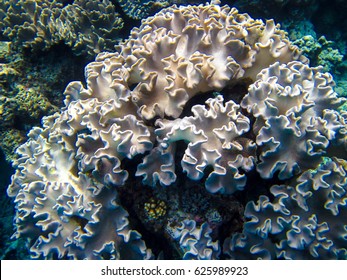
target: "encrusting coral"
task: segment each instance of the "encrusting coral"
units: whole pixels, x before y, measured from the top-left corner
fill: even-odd
[[[86,64],[74,58],[71,53],[63,52],[61,54],[56,52],[45,53],[33,58],[24,53],[16,53],[11,47],[11,42],[0,42],[0,120],[0,147],[6,158],[9,163],[16,157],[15,150],[17,148],[27,140],[26,135],[33,126],[40,125],[40,119],[44,116],[53,114],[60,109],[63,103],[63,99],[62,92],[66,84],[78,75],[74,68],[82,67]],[[74,67],[70,67],[73,61]]]
[[[266,193],[280,196],[279,201],[269,201],[266,195],[260,196],[260,206],[251,201],[247,203],[245,215],[253,220],[244,223],[244,235],[234,234],[229,238],[218,239],[218,232],[225,228],[223,212],[214,210],[215,218],[196,215],[196,220],[187,217],[173,225],[168,217],[166,229],[171,228],[171,238],[177,243],[184,258],[205,259],[219,259],[223,247],[223,254],[232,258],[240,256],[257,257],[256,243],[261,242],[261,257],[295,258],[295,252],[313,258],[328,258],[347,257],[341,246],[346,246],[346,226],[340,220],[340,230],[327,234],[329,241],[321,239],[320,232],[331,230],[340,215],[345,215],[346,201],[343,179],[332,176],[337,189],[330,190],[320,166],[325,157],[346,155],[346,114],[337,110],[344,100],[337,97],[331,75],[308,65],[307,60],[272,20],[262,22],[227,6],[208,4],[196,6],[172,6],[143,21],[139,28],[134,28],[128,40],[116,47],[116,52],[99,53],[95,61],[86,66],[86,88],[82,82],[70,82],[65,91],[65,106],[60,112],[43,119],[43,127],[33,129],[29,134],[29,140],[18,149],[19,158],[15,162],[16,172],[8,189],[9,196],[14,197],[17,210],[15,220],[16,232],[14,236],[28,238],[31,252],[37,258],[115,259],[136,258],[145,259],[156,257],[146,246],[147,241],[122,204],[121,193],[134,182],[146,184],[155,189],[177,184],[178,178],[186,173],[189,180],[200,181],[211,195],[230,195],[251,189],[255,175],[263,185],[269,184],[270,178],[282,184],[267,186]],[[305,205],[311,200],[318,199],[323,194],[329,197],[326,207],[331,214],[321,217],[319,209]],[[266,229],[279,236],[273,240],[258,232],[264,227],[259,218],[265,219]],[[269,210],[273,216],[281,210],[286,217],[276,220],[279,225],[267,221]],[[336,248],[328,254],[317,252],[316,247],[328,248],[325,242]],[[338,175],[344,172],[336,163],[342,164],[344,160],[333,157]],[[307,232],[315,221],[318,234]],[[165,211],[166,215],[172,213],[168,199]]]
[[[309,58],[312,65],[318,65],[323,66],[323,70],[328,72],[332,72],[341,64],[343,60],[343,56],[337,48],[334,48],[334,42],[328,40],[323,36],[317,39],[311,35],[307,35],[295,40],[294,44],[298,45],[305,55]]]
[[[49,48],[53,45],[63,42],[71,47],[77,55],[81,54],[93,56],[103,50],[111,50],[118,41],[119,30],[123,28],[123,21],[115,10],[114,5],[108,0],[92,0],[86,1],[80,0],[76,0],[71,4],[65,6],[59,1],[52,1],[42,0],[38,1],[26,0],[15,1],[7,0],[0,3],[0,29],[4,35],[9,37],[16,46],[29,48],[33,50],[44,50]]]

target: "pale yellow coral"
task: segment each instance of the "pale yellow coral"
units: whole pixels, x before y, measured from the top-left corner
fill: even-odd
[[[149,219],[153,219],[155,220],[163,217],[164,215],[165,217],[166,211],[167,209],[166,204],[164,201],[151,198],[149,201],[144,204],[144,209],[146,214]]]

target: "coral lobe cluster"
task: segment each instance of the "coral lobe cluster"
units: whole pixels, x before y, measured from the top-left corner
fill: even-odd
[[[346,225],[341,224],[338,231],[322,238],[322,234],[331,231],[340,216],[345,214],[347,188],[345,175],[346,133],[346,114],[337,109],[344,102],[333,90],[334,83],[330,74],[309,66],[307,60],[271,19],[264,23],[227,6],[212,5],[172,6],[143,21],[140,27],[133,29],[129,39],[117,47],[117,51],[101,53],[86,68],[86,86],[81,82],[70,82],[65,91],[65,106],[60,113],[44,118],[42,128],[34,128],[29,135],[30,140],[18,149],[20,157],[15,163],[17,169],[7,193],[15,199],[17,211],[15,220],[17,237],[28,237],[31,251],[36,257],[52,257],[85,259],[110,258],[114,259],[159,257],[146,247],[146,242],[138,231],[132,228],[132,222],[122,204],[119,193],[130,184],[129,180],[142,180],[142,184],[161,191],[176,184],[178,177],[185,173],[189,180],[201,182],[210,194],[228,196],[248,188],[253,181],[248,179],[255,174],[266,184],[270,179],[279,180],[279,185],[268,186],[268,192],[260,197],[258,203],[248,202],[245,213],[249,221],[245,221],[243,231],[221,240],[215,235],[224,219],[217,210],[212,210],[203,219],[182,213],[175,221],[163,218],[170,211],[170,201],[157,204],[163,209],[156,210],[154,201],[148,208],[159,215],[150,215],[151,220],[162,219],[167,237],[178,244],[184,259],[215,259],[221,256],[233,258],[329,258],[346,257]],[[320,195],[328,200],[316,210],[314,200],[321,201]],[[139,161],[134,172],[128,164]],[[323,163],[324,157],[332,157],[329,163]],[[328,175],[331,167],[337,175]],[[278,236],[272,240],[267,238],[270,234]],[[267,197],[271,191],[274,199]],[[328,210],[329,215],[319,214]],[[343,150],[339,155],[335,149]]]

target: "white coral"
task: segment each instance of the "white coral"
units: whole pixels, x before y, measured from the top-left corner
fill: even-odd
[[[50,138],[49,134],[53,127],[59,119],[59,114],[44,120],[44,130],[37,128],[29,133],[30,140],[19,148],[18,152],[22,157],[16,163],[18,168],[8,189],[8,195],[14,197],[18,210],[15,217],[16,227],[15,236],[30,238],[30,250],[34,257],[88,259],[101,259],[105,258],[118,259],[125,256],[121,256],[121,249],[128,248],[127,258],[151,258],[151,252],[147,249],[138,232],[130,229],[126,211],[117,203],[118,195],[115,188],[109,188],[98,182],[87,174],[79,171],[75,152],[68,149],[68,145],[57,136]]]
[[[308,169],[317,167],[326,153],[331,140],[335,139],[337,133],[345,127],[339,114],[336,110],[343,100],[338,98],[332,87],[334,84],[329,74],[321,73],[319,68],[312,68],[298,61],[285,64],[276,63],[258,73],[257,80],[249,88],[248,92],[241,102],[241,106],[256,117],[256,121],[253,130],[256,135],[256,142],[258,147],[260,162],[257,166],[257,170],[263,178],[272,178],[277,170],[279,179],[287,179]]]
[[[189,144],[182,159],[182,168],[187,173],[188,177],[194,180],[200,180],[204,175],[204,171],[207,166],[211,166],[213,170],[206,180],[206,188],[213,193],[219,192],[224,193],[230,193],[243,188],[246,182],[246,176],[238,170],[248,171],[252,169],[255,152],[255,143],[250,139],[244,136],[250,129],[250,120],[240,112],[240,106],[230,100],[224,104],[223,96],[219,95],[215,98],[211,98],[206,101],[206,107],[201,105],[196,105],[192,107],[193,116],[171,121],[167,120],[159,120],[155,123],[160,127],[155,132],[163,150],[169,147],[175,142],[182,140]]]

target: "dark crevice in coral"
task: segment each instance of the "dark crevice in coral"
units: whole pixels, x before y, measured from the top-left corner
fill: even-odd
[[[128,218],[132,229],[136,230],[141,233],[143,239],[146,243],[147,247],[151,249],[156,257],[160,256],[166,259],[181,259],[183,253],[179,247],[177,242],[172,240],[172,237],[165,231],[169,217],[173,227],[180,226],[181,220],[176,218],[178,208],[189,219],[194,219],[199,227],[205,222],[207,222],[207,213],[212,210],[221,215],[221,221],[216,224],[210,224],[212,231],[211,236],[214,241],[219,241],[219,244],[223,244],[224,240],[233,233],[242,231],[243,221],[243,206],[234,196],[226,195],[211,194],[205,189],[204,180],[213,169],[210,167],[205,168],[205,177],[198,181],[194,181],[188,178],[184,173],[180,164],[187,145],[184,141],[176,141],[176,167],[177,181],[170,186],[164,188],[158,184],[155,188],[143,185],[142,178],[135,176],[136,166],[140,163],[142,158],[140,156],[135,158],[135,163],[131,160],[126,160],[122,163],[129,173],[129,178],[126,185],[118,188],[119,198],[122,206],[129,214]],[[166,216],[158,219],[149,219],[145,216],[144,203],[150,201],[151,198],[157,199],[158,197],[165,202],[168,207]]]
[[[63,4],[63,8],[64,7],[68,5],[73,4],[75,0],[60,0],[59,2]]]
[[[92,135],[92,131],[87,127],[84,128],[78,131],[76,131],[76,135],[77,137],[81,134],[88,135]]]
[[[146,126],[152,127],[156,127],[155,122],[159,119],[161,118],[157,116],[153,118],[148,120],[147,119],[143,119],[144,122]]]
[[[134,84],[129,84],[129,90],[132,91],[136,88],[139,83],[132,83]]]
[[[70,218],[70,222],[78,224],[80,228],[83,232],[86,232],[85,229],[84,229],[88,222],[89,222],[88,219],[85,218],[80,216],[74,215],[73,214]]]
[[[210,98],[214,98],[215,96],[215,95],[214,91],[209,91],[211,92],[199,93],[188,100],[184,107],[182,112],[179,117],[180,118],[191,116],[193,115],[191,111],[192,107],[196,105],[205,105],[205,102]]]
[[[126,169],[130,175],[127,182],[125,185],[118,188],[119,197],[122,206],[129,214],[128,218],[132,229],[136,230],[142,234],[142,238],[145,242],[147,247],[151,249],[155,256],[163,253],[166,259],[173,259],[171,252],[167,245],[168,243],[167,239],[164,237],[163,228],[157,229],[154,224],[147,221],[146,223],[144,215],[144,203],[150,200],[150,198],[155,197],[154,188],[147,186],[142,183],[142,177],[135,176],[138,164],[142,162],[144,155],[138,155],[131,159],[123,159],[121,167]],[[166,222],[165,218],[159,221],[163,226]],[[157,187],[161,189],[161,186]]]
[[[121,169],[122,169],[126,170],[129,174],[130,179],[131,178],[138,178],[139,180],[142,178],[136,177],[135,177],[136,169],[137,171],[137,166],[141,163],[142,163],[143,158],[148,152],[145,154],[138,154],[134,156],[134,157],[130,159],[128,158],[124,158],[121,162]]]
[[[110,260],[111,258],[111,254],[108,252],[102,252],[101,254],[101,258],[104,260]]]
[[[284,182],[277,178],[277,174],[274,174],[273,178],[269,179],[265,179],[261,177],[257,171],[254,169],[246,173],[247,177],[247,181],[243,191],[238,191],[234,193],[234,195],[240,203],[244,206],[250,201],[257,202],[261,195],[265,195],[272,200],[273,196],[270,190],[271,186],[276,185],[280,185],[284,183]]]
[[[188,145],[188,143],[183,140],[180,140],[175,142],[176,147],[175,148],[176,152],[175,153],[175,159],[174,157],[175,165],[175,170],[176,174],[183,174],[183,176],[177,176],[178,184],[179,182],[179,181],[186,177],[186,175],[182,168],[181,163],[182,160]]]
[[[223,95],[223,97],[225,102],[229,101],[230,100],[234,101],[236,104],[240,104],[243,98],[248,92],[248,88],[253,82],[254,81],[249,78],[244,78],[238,80],[230,85],[229,85],[219,92]]]
[[[221,247],[222,246],[226,238],[231,236],[237,232],[241,232],[243,227],[244,221],[243,216],[244,208],[236,198],[232,195],[210,194],[205,188],[203,179],[198,181],[193,181],[187,178],[180,186],[178,193],[180,193],[180,204],[179,209],[184,212],[187,216],[196,221],[197,227],[201,226],[204,222],[207,222],[212,231],[210,235],[213,241],[218,241]],[[221,216],[219,221],[209,219],[208,215],[211,211]],[[227,258],[225,256],[221,255],[221,259]]]
[[[144,202],[149,200],[152,197],[154,197],[153,189],[147,186],[141,184],[140,179],[132,176],[130,176],[129,180],[125,186],[119,187],[118,191],[120,199],[122,206],[129,214],[128,218],[132,229],[137,231],[141,233],[142,238],[145,242],[147,247],[151,249],[154,255],[157,256],[164,253],[165,259],[173,259],[171,252],[168,246],[167,247],[168,242],[163,233],[163,229],[155,231],[153,227],[149,224],[145,223],[143,215]],[[161,223],[165,224],[165,220]]]

